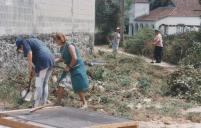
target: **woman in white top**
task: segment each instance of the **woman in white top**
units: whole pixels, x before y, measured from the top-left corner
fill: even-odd
[[[154,43],[153,43],[155,46],[154,53],[154,57],[156,61],[156,63],[161,63],[162,56],[163,46],[163,41],[162,36],[159,30],[155,30],[155,34]]]

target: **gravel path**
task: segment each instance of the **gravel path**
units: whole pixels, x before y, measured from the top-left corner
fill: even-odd
[[[150,63],[153,61],[151,59],[143,56],[139,56],[127,53],[122,50],[124,49],[121,49],[117,52],[120,54],[125,55],[131,57],[138,57],[142,59],[146,62],[151,64],[152,65],[156,65],[162,67],[171,72],[174,72],[177,68],[177,66],[175,65],[170,64],[165,62],[157,63]],[[95,49],[95,51],[99,51],[98,50],[105,52],[112,52],[112,49],[110,49],[104,46],[96,46]]]

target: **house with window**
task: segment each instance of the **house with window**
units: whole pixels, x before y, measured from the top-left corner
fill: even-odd
[[[150,10],[150,4],[149,0],[134,0],[133,4],[130,11],[129,24],[129,35],[133,35],[139,31],[141,29],[146,27],[149,28],[158,29],[165,35],[169,35],[182,33],[190,31],[196,31],[200,28],[201,20],[201,5],[199,1],[200,0],[169,0],[167,5],[165,6],[160,6],[152,10]]]

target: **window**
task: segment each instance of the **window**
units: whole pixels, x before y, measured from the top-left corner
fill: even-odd
[[[159,28],[162,33],[162,34],[167,35],[168,33],[168,25],[162,24],[159,26]]]
[[[169,28],[166,24],[164,33],[167,35],[168,35]]]
[[[185,25],[183,24],[178,24],[176,27],[176,33],[180,34],[178,33],[184,33],[184,31]]]
[[[143,28],[143,24],[141,22],[140,27],[141,28]]]
[[[135,32],[138,32],[138,28],[139,30],[138,25],[136,22],[135,27]]]

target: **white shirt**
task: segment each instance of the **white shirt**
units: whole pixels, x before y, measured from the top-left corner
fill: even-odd
[[[120,37],[120,33],[116,32],[115,32],[113,36],[113,42],[119,44],[121,36]]]
[[[162,35],[160,33],[156,35],[154,39],[154,45],[161,47],[163,47],[163,42]]]

